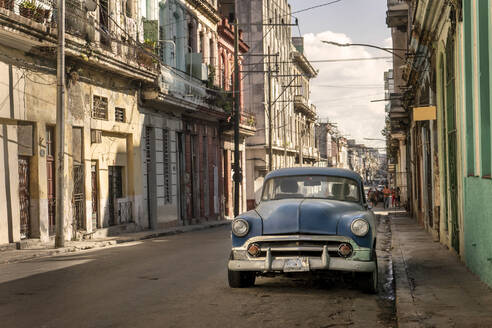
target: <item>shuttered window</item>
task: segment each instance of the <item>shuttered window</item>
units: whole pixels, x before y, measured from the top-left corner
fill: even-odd
[[[115,121],[118,122],[125,122],[125,108],[115,107]]]
[[[163,130],[163,164],[164,186],[164,197],[166,203],[172,203],[171,183],[170,160],[169,134],[169,130]]]
[[[94,95],[93,99],[92,118],[97,119],[104,120],[108,120],[108,98],[105,97],[95,96]]]

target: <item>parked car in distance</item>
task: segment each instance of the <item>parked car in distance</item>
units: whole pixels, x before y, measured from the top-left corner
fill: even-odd
[[[228,279],[230,287],[249,287],[254,285],[257,276],[282,274],[294,272],[309,272],[344,271],[355,272],[362,287],[366,292],[377,293],[378,275],[376,249],[376,220],[366,201],[361,177],[354,172],[342,169],[305,167],[298,168],[282,169],[270,172],[265,178],[260,202],[255,209],[237,216],[232,223],[232,248],[228,264]]]

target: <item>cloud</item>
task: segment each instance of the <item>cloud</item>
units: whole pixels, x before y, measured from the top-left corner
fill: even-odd
[[[314,67],[319,70],[318,76],[311,81],[311,100],[317,107],[320,118],[328,118],[333,122],[337,122],[340,130],[350,138],[367,145],[381,147],[385,142],[370,142],[363,138],[383,138],[380,132],[384,127],[385,111],[385,102],[371,102],[371,100],[384,99],[384,72],[391,68],[391,61],[387,60],[374,60],[327,63],[313,63]],[[369,52],[367,47],[338,47],[322,43],[321,40],[332,41],[340,43],[349,43],[353,42],[347,35],[328,31],[320,33],[304,35],[304,47],[306,56],[310,61],[332,59],[384,57],[391,55],[384,52]],[[391,38],[382,40],[382,44],[391,46]]]

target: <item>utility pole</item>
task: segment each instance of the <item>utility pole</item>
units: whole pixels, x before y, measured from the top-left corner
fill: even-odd
[[[269,142],[268,146],[269,150],[269,171],[273,171],[273,133],[272,124],[273,126],[272,117],[273,119],[272,112],[272,95],[271,97],[272,91],[272,77],[270,55],[270,48],[268,48],[267,74],[268,82],[268,113],[269,135]]]
[[[56,184],[56,228],[55,247],[58,248],[64,247],[65,243],[65,235],[64,231],[65,217],[64,205],[65,181],[67,177],[65,163],[65,48],[65,0],[57,0],[58,10],[58,30],[57,73],[57,103],[56,126],[56,145],[58,154],[57,159]]]
[[[241,116],[240,109],[240,80],[239,57],[239,31],[237,17],[234,24],[234,106],[235,113],[234,128],[234,174],[233,178],[235,186],[234,201],[234,215],[235,217],[239,215],[240,199],[240,184],[242,181],[242,174],[240,162],[239,143],[240,140],[239,135],[239,128]]]

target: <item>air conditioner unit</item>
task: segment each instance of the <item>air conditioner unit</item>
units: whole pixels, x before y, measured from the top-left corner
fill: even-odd
[[[102,143],[102,131],[100,130],[91,130],[91,143]]]

